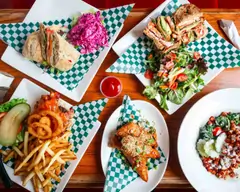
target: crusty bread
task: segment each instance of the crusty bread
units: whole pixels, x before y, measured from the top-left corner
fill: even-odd
[[[78,60],[80,56],[80,55],[79,51],[78,51],[62,37],[58,34],[56,33],[57,40],[58,42],[58,46],[54,48],[58,49],[58,51],[56,50],[58,53],[58,57],[56,60],[55,58],[56,62],[54,65],[54,67],[62,71],[66,71],[71,69],[73,66]]]
[[[30,60],[35,61],[41,63],[44,61],[42,56],[41,49],[40,41],[39,36],[39,32],[34,32],[28,36],[23,48],[22,55],[26,58]]]
[[[176,26],[179,27],[183,26],[184,24],[185,23],[190,21],[193,22],[199,18],[203,17],[203,13],[200,12],[200,9],[193,4],[185,4],[181,6],[174,12],[173,17],[174,21]]]
[[[80,56],[80,53],[69,43],[54,30],[51,28],[46,27],[42,24],[40,24],[40,30],[29,35],[27,39],[23,48],[23,53],[22,51],[23,56],[31,60],[35,61],[39,63],[47,62],[47,64],[61,71],[69,71],[78,60]]]

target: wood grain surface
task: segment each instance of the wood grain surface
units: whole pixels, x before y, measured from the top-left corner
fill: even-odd
[[[128,94],[133,99],[139,99],[147,101],[147,99],[141,94],[144,88],[143,86],[134,75],[122,74],[113,74],[122,80],[123,86],[123,90],[121,95],[114,99],[110,99],[106,107],[102,113],[99,119],[102,123],[102,125],[89,147],[71,178],[67,187],[71,187],[86,188],[86,187],[99,188],[103,187],[105,178],[101,166],[100,153],[102,136],[106,121],[107,121],[113,111],[121,104],[124,94]],[[207,94],[218,89],[233,87],[240,87],[240,82],[239,80],[240,72],[239,68],[225,70],[206,86],[201,92],[197,94],[175,113],[171,116],[162,110],[159,109],[166,119],[170,135],[170,157],[168,167],[163,179],[159,184],[157,188],[190,188],[191,186],[184,175],[179,164],[177,153],[177,138],[180,125],[185,115],[194,103]],[[118,58],[112,49],[102,64],[100,69],[95,77],[80,103],[84,103],[90,101],[102,98],[99,88],[100,81],[109,74],[104,71]],[[217,22],[220,19],[228,19],[234,21],[238,29],[240,29],[240,10],[208,9],[204,9],[203,11],[207,20],[219,34],[225,38]],[[16,77],[5,99],[8,100],[20,82],[22,78],[27,78],[44,88],[50,90],[47,86],[42,84],[0,61],[0,71],[5,71]],[[153,10],[147,9],[133,9],[129,16],[125,22],[124,27],[119,36],[118,39],[120,38],[145,17]],[[28,10],[0,10],[0,23],[17,22],[21,22],[24,18]],[[4,43],[0,41],[0,56],[2,55],[6,47]],[[64,99],[74,105],[78,104],[63,96]],[[159,108],[157,101],[148,101],[151,103]]]

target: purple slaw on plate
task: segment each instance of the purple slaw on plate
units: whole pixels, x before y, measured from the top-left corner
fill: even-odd
[[[75,46],[80,46],[81,48],[80,52],[83,54],[93,53],[101,47],[105,47],[108,46],[108,39],[109,39],[107,30],[104,26],[100,11],[98,11],[94,13],[86,13],[82,15],[78,18],[76,23],[67,35],[68,40]]]

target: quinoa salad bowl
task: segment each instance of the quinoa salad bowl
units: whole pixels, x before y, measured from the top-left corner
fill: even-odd
[[[198,101],[187,113],[181,125],[178,137],[178,155],[181,167],[188,180],[197,191],[227,191],[236,192],[240,190],[240,111],[240,104],[239,100],[240,96],[240,88],[230,88],[228,89],[223,89],[210,93]]]

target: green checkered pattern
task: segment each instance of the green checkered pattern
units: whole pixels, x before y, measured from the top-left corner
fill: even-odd
[[[240,51],[233,46],[225,40],[211,27],[209,23],[205,21],[205,24],[208,28],[208,33],[206,37],[197,41],[193,42],[188,45],[189,49],[197,51],[201,53],[207,63],[210,69],[218,68],[219,69],[223,68],[240,67]],[[150,39],[143,35],[136,40],[121,56],[117,61],[106,70],[107,72],[122,73],[137,74],[145,72],[146,68],[145,67],[145,62],[144,64],[147,54],[153,50],[152,42]],[[181,5],[179,1],[173,0],[164,9],[161,14],[164,15],[170,15]]]
[[[139,177],[137,173],[121,159],[117,154],[118,154],[118,150],[114,149],[111,153],[109,160],[106,176],[105,184],[104,188],[104,192],[108,192],[119,191],[121,190],[134,180]],[[140,112],[136,109],[129,96],[125,95],[123,101],[123,103],[122,108],[120,112],[120,116],[118,120],[118,127],[116,128],[119,128],[124,124],[130,121],[132,121],[136,123],[142,119]],[[161,157],[158,159],[152,159],[149,161],[150,165],[149,166],[149,170],[158,165],[166,161],[166,159],[163,153],[160,148],[157,149],[161,152]]]
[[[83,152],[79,151],[79,148],[83,143],[89,134],[89,132],[94,126],[101,112],[104,108],[109,99],[106,98],[95,101],[90,102],[76,106],[73,107],[75,113],[74,118],[74,123],[71,129],[72,134],[69,139],[70,143],[72,143],[73,147],[72,150],[76,153],[74,154],[81,153]],[[62,178],[66,172],[68,167],[70,166],[71,162],[67,162],[65,165],[65,169],[60,173],[60,178]],[[12,159],[6,163],[9,167],[14,168],[14,159]],[[53,181],[52,182],[54,185],[53,191],[55,191],[57,187],[58,183],[59,182]],[[8,148],[0,145],[0,149],[5,150],[9,149]]]
[[[106,72],[128,73],[130,74],[141,73],[145,71],[146,69],[144,62],[148,54],[152,49],[151,47],[152,43],[149,39],[144,36],[140,37],[139,37],[135,43],[119,58],[118,58],[116,62],[107,69]]]
[[[50,71],[50,69],[46,69],[43,65],[36,63],[42,70],[50,75],[69,90],[72,90],[77,87],[77,86],[94,62],[99,56],[103,48],[99,48],[101,49],[93,53],[81,55],[78,62],[74,65],[72,69],[66,72],[56,73]],[[29,22],[31,23],[20,23],[0,24],[0,37],[3,41],[16,50],[21,53],[25,41],[28,35],[35,31],[37,31],[39,27],[39,22],[35,23]],[[108,32],[109,37],[109,41],[111,40],[128,15],[134,5],[135,4],[127,5],[105,10],[101,11],[104,20],[104,24]],[[60,25],[65,26],[69,29],[71,28],[72,18],[67,18],[69,19],[64,19],[52,21],[44,22],[45,25]]]
[[[168,3],[168,4],[163,10],[161,14],[161,15],[166,16],[168,15],[171,16],[181,4],[178,0],[172,0],[172,1]]]

